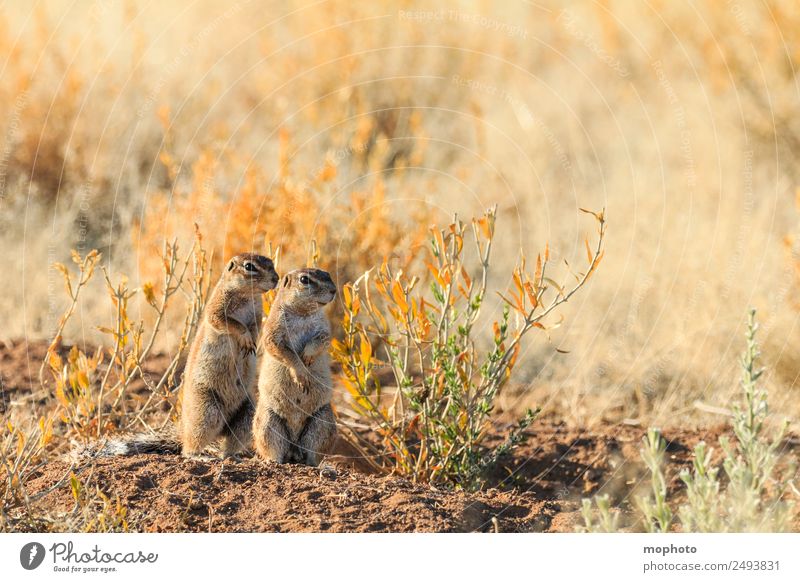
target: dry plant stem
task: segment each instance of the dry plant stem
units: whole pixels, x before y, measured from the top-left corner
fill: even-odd
[[[99,387],[97,401],[97,436],[102,435],[102,409],[105,393],[105,388],[109,379],[113,367],[113,363],[120,360],[120,350],[122,341],[127,332],[120,332],[121,326],[123,319],[122,308],[125,297],[125,292],[121,286],[115,292],[108,275],[107,269],[103,268],[103,273],[110,291],[115,300],[117,308],[114,349],[107,368]]]
[[[31,502],[35,500],[28,495],[25,485],[25,481],[28,475],[37,470],[44,464],[43,453],[52,436],[52,420],[42,418],[37,426],[28,432],[24,432],[18,427],[13,426],[10,422],[6,426],[8,433],[6,437],[0,444],[0,457],[5,477],[0,484],[2,492],[2,503],[0,507],[4,522],[8,522],[7,509],[21,506],[25,508],[25,515],[31,515]]]
[[[152,386],[145,381],[151,392],[147,400],[129,426],[140,423],[149,429],[144,421],[143,417],[150,409],[150,405],[157,394],[165,398],[168,394],[161,392],[167,384],[174,385],[174,375],[180,362],[184,357],[199,324],[206,301],[211,289],[211,279],[207,266],[210,259],[206,259],[205,252],[199,244],[200,238],[198,235],[198,242],[193,245],[178,279],[174,286],[176,290],[181,289],[187,269],[189,257],[193,257],[194,264],[193,268],[194,276],[190,279],[190,293],[184,292],[191,305],[185,318],[180,341],[175,354],[156,385]],[[172,281],[165,281],[164,292],[159,311],[160,319],[166,311],[167,302],[172,294],[167,295],[166,291]],[[147,349],[139,362],[143,362],[149,354],[149,349]],[[137,368],[142,378],[145,378],[142,372],[141,365],[137,363]],[[152,341],[148,347],[152,348]]]
[[[372,456],[379,458],[384,455],[369,442],[362,439],[351,427],[346,424],[338,424],[347,430],[341,434],[348,443],[356,450],[362,451],[366,448],[372,454],[361,454],[360,459],[368,463],[372,469],[379,473],[383,473],[383,467],[374,461]]]
[[[579,279],[575,285],[565,294],[559,288],[559,292],[549,305],[537,314],[536,311],[539,306],[548,287],[542,286],[537,295],[537,304],[533,306],[524,321],[524,325],[511,342],[510,346],[502,360],[492,371],[491,377],[494,378],[497,373],[502,370],[518,345],[523,335],[533,327],[540,323],[551,313],[561,305],[566,302],[579,290],[583,287],[603,257],[602,249],[604,240],[606,225],[602,211],[598,217],[599,227],[599,235],[589,268]],[[542,264],[542,272],[541,281],[545,280],[545,270],[547,266],[547,260]]]
[[[124,395],[125,391],[136,377],[143,377],[142,363],[147,360],[160,331],[163,320],[166,313],[169,300],[182,286],[190,261],[195,249],[195,243],[191,246],[181,268],[180,274],[176,275],[176,269],[179,262],[177,241],[173,240],[169,245],[165,243],[164,254],[169,259],[165,266],[163,288],[159,305],[152,305],[156,312],[156,318],[147,344],[141,353],[135,354],[135,365],[131,374],[124,378],[123,384],[114,402],[113,407],[117,406]]]
[[[139,411],[134,422],[141,420],[143,415],[147,412],[152,401],[174,374],[178,364],[181,360],[199,321],[199,316],[208,292],[210,282],[204,282],[202,273],[199,281],[193,281],[189,311],[185,319],[181,340],[177,352],[155,386],[150,383],[144,374],[143,365],[149,357],[161,330],[171,299],[177,292],[182,290],[190,264],[194,261],[196,277],[198,268],[196,251],[203,252],[197,241],[191,246],[182,262],[179,256],[177,239],[165,244],[163,253],[164,263],[162,290],[158,303],[148,298],[149,303],[155,311],[156,317],[146,345],[141,350],[139,341],[133,343],[132,357],[134,364],[128,375],[121,360],[117,383],[110,389],[118,392],[111,408],[115,410],[123,399],[127,389],[136,378],[141,378],[151,392],[147,402]],[[100,388],[101,399],[105,391],[108,378],[108,373]],[[116,300],[119,306],[123,298],[118,289]],[[119,359],[120,354],[115,350],[114,360]],[[122,314],[118,311],[118,322],[122,322]],[[98,436],[103,428],[98,422]],[[117,338],[117,347],[121,342],[121,338]],[[139,335],[143,327],[139,324]]]
[[[22,485],[23,481],[20,469],[25,463],[31,452],[26,442],[25,447],[15,461],[9,464],[9,461],[4,453],[0,454],[0,458],[2,458],[3,464],[6,471],[7,481],[4,487],[3,507],[8,507],[9,494],[15,492],[24,505],[28,506],[30,502],[27,492]]]
[[[168,396],[172,393],[163,389],[168,384],[173,384],[179,364],[184,357],[199,322],[211,285],[208,269],[208,258],[201,244],[202,238],[198,230],[195,242],[183,258],[179,253],[177,240],[164,243],[162,255],[162,288],[157,298],[151,283],[145,283],[141,289],[129,289],[124,279],[114,286],[107,270],[102,269],[108,294],[115,308],[113,320],[110,327],[98,327],[100,331],[113,337],[113,345],[110,349],[99,348],[93,359],[74,347],[65,363],[54,351],[59,338],[52,343],[42,366],[50,365],[56,385],[56,393],[65,419],[81,436],[101,436],[110,424],[103,419],[108,415],[121,419],[126,418],[125,398],[128,388],[139,378],[150,391],[150,399],[131,422],[137,423],[149,409],[156,395]],[[178,349],[156,384],[146,377],[145,367],[163,330],[168,310],[178,292],[183,293],[189,300]],[[94,251],[82,259],[74,252],[73,259],[80,269],[77,288],[73,288],[70,274],[63,265],[56,265],[64,276],[71,303],[61,320],[60,332],[75,310],[81,289],[89,282],[99,254]],[[155,314],[153,326],[146,330],[143,322],[132,322],[128,315],[128,302],[140,290]],[[95,374],[100,372],[104,354],[108,354],[110,358],[99,379],[95,379]],[[106,403],[110,395],[114,396],[113,402]],[[190,266],[194,271],[190,277]]]
[[[136,417],[128,426],[128,428],[139,422],[149,429],[143,419],[143,415],[147,413],[154,398],[158,395],[166,398],[170,394],[162,391],[167,384],[177,387],[174,381],[174,376],[180,363],[183,359],[200,322],[203,310],[211,289],[212,279],[208,270],[208,264],[213,261],[213,255],[206,257],[205,252],[199,244],[201,239],[198,234],[198,252],[192,254],[194,275],[190,280],[190,292],[182,291],[190,305],[188,312],[185,318],[180,341],[175,354],[156,385],[152,386],[148,383],[151,393],[146,402],[142,407]],[[276,260],[280,249],[275,251]]]
[[[98,251],[93,250],[82,259],[77,254],[73,252],[73,260],[79,267],[77,286],[73,289],[68,272],[62,264],[58,263],[52,266],[62,272],[70,299],[70,304],[59,320],[58,326],[39,369],[39,382],[40,386],[45,386],[44,371],[50,354],[56,350],[61,340],[65,326],[71,318],[77,306],[81,291],[86,286],[93,276],[95,266],[102,256]]]

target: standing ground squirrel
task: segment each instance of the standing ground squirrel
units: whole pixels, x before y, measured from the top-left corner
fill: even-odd
[[[235,256],[230,260],[205,309],[205,314],[192,346],[184,375],[182,391],[181,433],[182,453],[186,455],[200,454],[211,442],[221,439],[223,455],[231,455],[251,445],[255,395],[256,347],[263,312],[261,294],[276,287],[278,276],[271,260],[263,256],[249,253]]]
[[[261,457],[280,463],[293,462],[317,466],[322,455],[330,449],[336,437],[336,424],[331,407],[332,381],[328,351],[331,334],[330,325],[322,310],[336,296],[336,287],[328,273],[318,269],[299,269],[289,273],[283,278],[263,331],[261,342],[263,353],[258,382],[259,397],[253,428],[256,451]]]
[[[183,375],[181,390],[182,406],[180,425],[154,434],[136,434],[111,439],[99,446],[92,446],[72,453],[79,457],[126,455],[142,453],[166,453],[198,455],[210,444],[220,440],[222,454],[228,456],[252,445],[252,424],[255,407],[256,344],[263,312],[261,294],[276,287],[278,276],[271,260],[261,255],[246,253],[235,256],[228,262],[205,307],[202,320],[194,338]]]

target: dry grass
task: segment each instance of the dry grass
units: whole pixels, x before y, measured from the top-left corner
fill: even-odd
[[[48,265],[97,247],[112,280],[127,273],[131,290],[156,281],[163,242],[177,236],[186,249],[200,224],[214,262],[235,251],[280,247],[285,268],[320,260],[343,285],[388,256],[398,267],[412,264],[427,226],[499,206],[491,285],[506,289],[521,248],[531,256],[549,241],[554,259],[580,263],[587,228],[578,218],[577,207],[606,208],[609,225],[604,264],[584,294],[564,306],[565,324],[544,342],[522,349],[516,369],[521,385],[501,395],[501,407],[517,412],[534,405],[583,425],[607,418],[657,425],[717,421],[695,405],[723,402],[736,391],[736,344],[751,304],[761,313],[765,379],[775,413],[798,423],[797,251],[798,213],[794,207],[800,137],[796,72],[800,61],[800,18],[791,0],[753,2],[586,2],[565,11],[554,2],[527,4],[466,2],[436,15],[418,13],[420,5],[342,2],[274,4],[205,2],[156,8],[132,1],[120,8],[90,3],[46,10],[19,4],[4,11],[0,25],[1,66],[0,241],[3,245],[2,335],[52,338],[65,307],[59,274]],[[93,326],[114,318],[101,277],[96,277],[85,290],[64,335],[96,341],[103,337]],[[167,320],[161,346],[179,346],[183,319]],[[131,321],[152,317],[144,292],[128,302]],[[501,317],[500,298],[486,304],[488,322]]]

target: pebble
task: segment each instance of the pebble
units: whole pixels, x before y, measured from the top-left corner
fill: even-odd
[[[327,464],[323,464],[319,470],[321,478],[322,477],[334,480],[339,476],[335,468],[331,465]]]

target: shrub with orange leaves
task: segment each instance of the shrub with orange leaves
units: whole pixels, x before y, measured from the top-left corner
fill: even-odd
[[[391,212],[384,182],[379,178],[368,188],[342,194],[332,185],[337,173],[335,160],[328,159],[316,170],[295,172],[290,164],[292,146],[288,131],[281,132],[277,175],[271,176],[262,168],[251,161],[239,167],[234,155],[223,171],[212,151],[204,151],[192,166],[189,183],[177,179],[179,168],[171,155],[162,151],[161,160],[173,182],[171,190],[153,193],[140,225],[134,231],[139,248],[139,268],[145,278],[152,278],[161,266],[158,250],[165,239],[190,237],[193,224],[205,233],[207,246],[212,254],[211,267],[216,271],[227,256],[246,251],[266,252],[273,257],[277,252],[289,267],[316,266],[329,271],[342,283],[355,280],[359,275],[385,259],[402,269],[410,268],[423,246],[427,230],[423,216],[406,207],[399,213]],[[217,189],[217,184],[232,176],[241,175],[241,186],[234,190]]]
[[[529,409],[501,446],[489,450],[483,445],[496,397],[513,372],[523,338],[533,329],[548,330],[546,319],[584,285],[602,260],[605,223],[603,213],[593,213],[599,225],[599,238],[593,250],[587,244],[588,266],[571,287],[558,284],[549,277],[550,250],[538,258],[533,276],[526,271],[524,256],[513,273],[514,287],[503,296],[503,317],[493,325],[494,335],[491,345],[484,350],[478,347],[477,328],[488,289],[488,277],[497,210],[493,209],[472,222],[472,237],[479,266],[474,276],[467,271],[467,224],[457,219],[445,229],[432,228],[428,270],[431,276],[429,293],[424,292],[421,278],[393,268],[386,262],[343,288],[344,338],[333,342],[333,352],[342,367],[342,381],[351,398],[352,412],[366,420],[382,439],[377,446],[370,438],[346,426],[349,439],[378,470],[398,472],[416,481],[446,483],[469,489],[480,487],[486,472],[500,456],[516,446],[537,413]],[[392,386],[388,390],[382,384],[380,368],[390,369]],[[374,346],[380,341],[384,359]]]
[[[226,257],[243,252],[261,252],[289,269],[305,266],[318,267],[329,271],[340,285],[352,281],[382,261],[404,270],[416,264],[428,232],[423,213],[406,204],[400,212],[393,212],[384,181],[378,177],[370,187],[343,193],[333,184],[337,174],[337,159],[330,156],[317,168],[308,171],[292,168],[293,147],[288,129],[280,130],[277,173],[273,177],[251,159],[243,163],[235,154],[229,154],[223,168],[218,155],[206,148],[192,165],[189,179],[182,179],[178,162],[167,150],[171,141],[169,111],[162,108],[158,115],[165,133],[164,148],[159,157],[171,185],[170,190],[153,192],[140,223],[132,232],[136,243],[140,277],[147,281],[154,281],[162,268],[161,250],[165,240],[187,240],[196,231],[204,233],[204,243],[209,250],[209,270],[218,273]],[[363,145],[369,133],[357,132],[346,150],[367,166],[377,163],[372,156],[383,156],[383,152]],[[237,190],[218,188],[217,184],[228,181],[242,181]],[[341,318],[341,307],[337,302],[331,315],[335,319]],[[264,296],[266,314],[274,293]]]
[[[48,349],[40,371],[41,384],[50,388],[44,377],[45,368],[50,370],[61,421],[69,433],[87,440],[123,427],[129,429],[160,402],[175,404],[175,393],[179,385],[178,371],[185,358],[191,341],[198,326],[210,289],[207,255],[198,231],[195,243],[184,256],[179,251],[177,242],[165,244],[160,254],[162,278],[158,292],[152,282],[145,282],[140,289],[131,289],[124,276],[114,285],[106,269],[102,269],[111,302],[114,308],[112,321],[98,329],[110,337],[109,345],[98,347],[93,356],[89,356],[76,346],[72,347],[65,362],[58,353],[62,331],[75,311],[81,292],[91,280],[101,256],[96,250],[83,257],[73,251],[73,260],[79,270],[75,281],[65,265],[55,264],[63,277],[71,302],[61,319],[54,339]],[[154,381],[143,371],[154,353],[154,346],[166,327],[167,311],[173,311],[176,296],[184,297],[187,305],[182,305],[183,325],[177,349],[167,365]],[[125,400],[128,390],[136,380],[143,383],[150,393],[148,400],[134,414],[126,415]],[[153,324],[131,318],[128,307],[129,300],[138,292],[142,293],[152,314]]]

